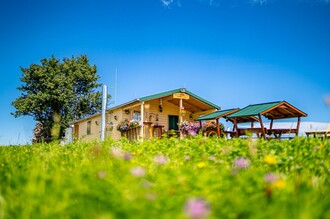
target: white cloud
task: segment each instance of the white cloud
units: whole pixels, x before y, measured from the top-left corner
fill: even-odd
[[[175,1],[173,0],[161,0],[161,1],[163,5],[163,6],[168,7]]]
[[[195,0],[201,2],[205,2],[211,6],[212,7],[217,7],[221,5],[222,4],[228,3],[231,5],[235,5],[239,3],[255,5],[259,5],[262,6],[271,3],[281,2],[290,1],[294,1],[298,3],[311,3],[326,4],[330,4],[330,0]],[[171,7],[169,6],[175,4],[180,7],[181,7],[181,0],[159,0],[161,1],[163,6],[167,7]],[[193,0],[189,0],[185,2],[188,2]]]
[[[257,4],[262,5],[266,4],[270,1],[266,0],[251,0],[253,4]]]
[[[181,7],[181,1],[179,0],[159,0],[161,1],[163,6],[166,7],[171,7],[169,6],[175,4],[179,7]]]

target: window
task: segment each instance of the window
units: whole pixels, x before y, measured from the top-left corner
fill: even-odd
[[[87,135],[90,135],[91,133],[91,121],[88,121],[87,124]]]
[[[141,119],[141,115],[139,111],[134,111],[133,115],[133,119],[140,121]]]

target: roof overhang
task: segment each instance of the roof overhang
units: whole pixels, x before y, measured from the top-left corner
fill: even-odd
[[[201,116],[195,119],[195,121],[208,120],[212,120],[222,118],[227,118],[225,117],[239,110],[239,108],[235,108],[237,109],[220,110],[217,111],[206,115]]]
[[[173,94],[180,93],[181,93],[189,95],[189,99],[183,99],[183,107],[188,111],[194,113],[204,111],[213,110],[217,110],[221,107],[208,101],[187,90],[184,88],[179,88],[181,89],[176,89],[164,92],[146,96],[131,101],[114,107],[108,110],[113,110],[119,108],[126,107],[130,108],[136,105],[137,104],[141,104],[142,102],[146,102],[151,101],[156,99],[160,99],[163,101],[167,101],[179,107],[180,105],[180,99],[175,98]]]
[[[257,120],[256,116],[262,115],[266,117],[268,119],[281,119],[288,118],[305,117],[308,115],[285,101],[276,101],[278,102],[274,102],[258,104],[250,105],[228,116],[228,119],[232,120],[236,119],[237,123],[239,121],[244,121],[248,122],[249,120],[251,121],[255,119]]]

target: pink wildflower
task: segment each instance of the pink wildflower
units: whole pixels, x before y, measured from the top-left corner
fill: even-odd
[[[105,171],[99,171],[98,173],[98,177],[101,179],[105,178],[107,174]]]
[[[247,169],[250,165],[250,161],[247,159],[243,157],[239,157],[235,159],[233,164],[235,168],[240,169]]]
[[[168,157],[162,155],[158,155],[154,157],[154,162],[160,165],[166,164],[168,161]]]
[[[185,214],[187,215],[189,219],[201,219],[205,218],[209,215],[210,211],[210,208],[207,202],[200,198],[196,199],[197,198],[191,198],[190,200],[189,198],[185,205],[184,210]]]
[[[278,180],[280,178],[275,174],[271,173],[267,173],[264,177],[264,181],[268,183],[272,183]]]
[[[130,171],[133,176],[138,177],[142,177],[144,176],[146,171],[145,170],[143,167],[139,166],[132,168],[131,171]]]
[[[112,147],[110,148],[110,152],[112,156],[118,159],[118,158],[122,158],[123,156],[123,152],[121,148],[117,146]]]
[[[133,155],[130,153],[126,152],[125,154],[124,152],[123,159],[127,161],[128,161],[132,159]]]

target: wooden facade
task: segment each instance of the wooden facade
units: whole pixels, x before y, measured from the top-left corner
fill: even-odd
[[[153,95],[134,100],[128,103],[107,110],[106,117],[106,126],[105,137],[117,140],[121,137],[124,136],[132,140],[137,140],[156,137],[160,138],[162,134],[172,130],[178,133],[177,123],[185,120],[190,122],[194,122],[194,119],[200,116],[216,111],[219,107],[211,103],[188,91],[180,89],[176,89],[171,91]],[[73,129],[75,139],[81,141],[100,140],[101,124],[101,114],[98,114],[82,120],[75,121]],[[141,126],[128,131],[117,131],[118,124],[125,120],[129,121],[133,119],[139,120]],[[185,94],[182,98],[190,97],[188,99],[180,99],[180,94],[178,97],[173,95],[178,93]]]

